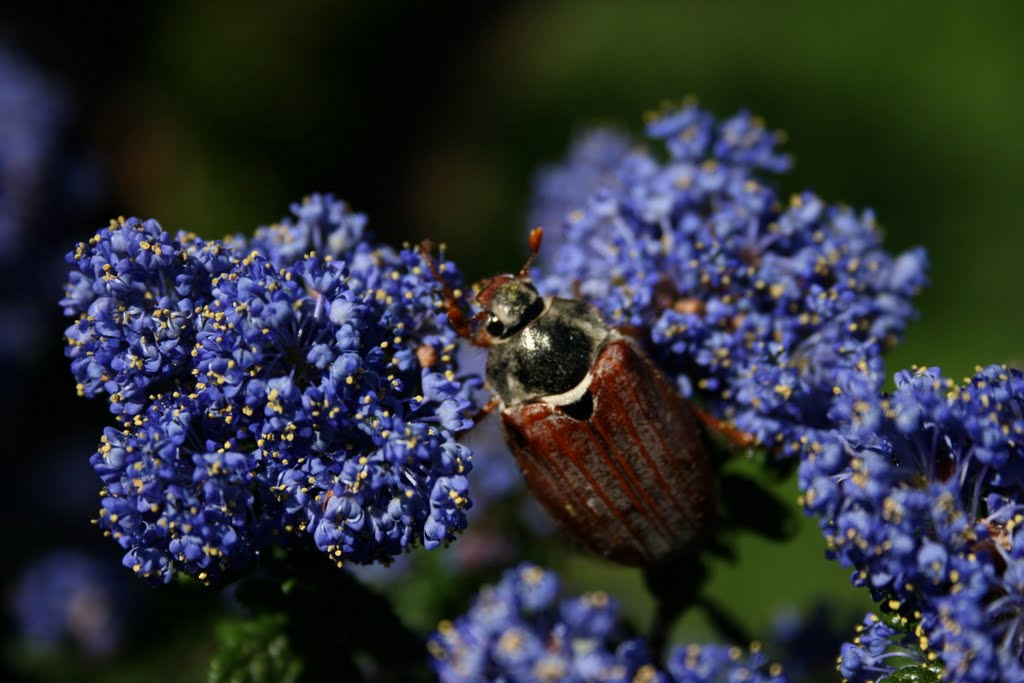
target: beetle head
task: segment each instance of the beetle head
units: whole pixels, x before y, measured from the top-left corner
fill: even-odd
[[[530,281],[514,275],[500,275],[484,282],[475,299],[486,314],[483,324],[483,331],[492,343],[510,338],[538,317],[544,311],[544,302],[537,290]]]
[[[531,232],[528,239],[530,255],[517,275],[505,274],[483,281],[477,289],[476,300],[482,310],[474,316],[467,315],[465,300],[460,300],[443,278],[431,255],[432,243],[425,239],[420,245],[419,251],[425,263],[441,287],[446,312],[453,329],[460,335],[476,345],[485,347],[506,340],[539,316],[544,311],[544,301],[530,281],[528,272],[538,253],[543,233],[542,228],[536,227]]]

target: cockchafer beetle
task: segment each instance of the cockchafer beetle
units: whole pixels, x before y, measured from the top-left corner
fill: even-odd
[[[629,338],[604,322],[594,307],[580,300],[541,296],[530,280],[528,272],[539,250],[543,230],[535,227],[529,237],[530,256],[517,275],[503,274],[477,284],[475,298],[481,312],[471,316],[444,280],[432,258],[430,242],[421,243],[422,256],[442,288],[450,325],[474,345],[489,348],[485,377],[493,396],[478,418],[499,406],[504,435],[522,470],[530,490],[568,535],[599,555],[623,564],[646,567],[674,552],[692,549],[708,536],[714,524],[715,492],[712,470],[694,415],[715,423],[715,419],[698,412],[678,394],[642,350]]]

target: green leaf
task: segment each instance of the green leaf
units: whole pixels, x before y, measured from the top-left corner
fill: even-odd
[[[781,499],[779,495],[763,486],[758,482],[741,474],[733,473],[720,473],[719,480],[724,510],[724,524],[751,531],[771,540],[783,541],[793,537],[797,528],[792,505]]]
[[[210,663],[208,683],[298,683],[303,672],[303,664],[293,650],[286,631],[287,619],[284,614],[266,614],[250,619],[237,619],[222,621],[217,628],[218,648]]]
[[[941,670],[937,667],[926,665],[904,666],[878,681],[878,683],[941,683]]]

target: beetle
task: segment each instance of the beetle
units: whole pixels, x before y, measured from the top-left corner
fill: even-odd
[[[457,333],[488,352],[484,379],[493,396],[477,417],[482,417],[498,406],[505,438],[523,473],[529,490],[569,536],[604,558],[627,565],[648,566],[676,552],[692,549],[707,539],[714,524],[715,488],[710,460],[704,447],[694,411],[631,338],[606,323],[594,306],[577,299],[540,296],[528,273],[541,245],[542,228],[534,228],[529,237],[530,255],[518,274],[502,274],[477,284],[475,299],[481,311],[472,317],[445,281],[431,256],[432,246],[427,240],[419,246],[423,259],[440,284],[450,324]]]

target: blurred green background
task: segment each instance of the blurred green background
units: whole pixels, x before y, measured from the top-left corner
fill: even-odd
[[[333,191],[367,214],[377,235],[389,241],[443,240],[471,279],[520,264],[532,171],[559,158],[574,131],[593,123],[612,123],[639,133],[643,111],[690,94],[720,117],[745,106],[787,132],[796,167],[781,183],[788,193],[810,187],[826,199],[876,209],[892,251],[923,243],[931,253],[931,285],[919,300],[921,316],[890,358],[890,371],[914,364],[938,365],[957,379],[982,362],[1024,362],[1021,261],[1024,250],[1024,6],[1018,3],[604,2],[329,2],[263,3],[185,1],[98,9],[96,5],[19,7],[0,20],[0,33],[70,87],[82,118],[79,134],[109,169],[109,213],[158,218],[167,230],[191,229],[210,237],[248,230],[284,216],[288,203],[311,191]],[[718,567],[708,590],[739,613],[754,633],[766,632],[777,609],[840,599],[845,617],[861,615],[869,602],[848,587],[846,571],[823,560],[823,543],[812,521],[805,521],[796,541],[782,546],[745,538],[735,565]],[[542,554],[567,568],[574,588],[605,588],[623,598],[627,611],[642,624],[650,609],[637,575],[574,554]],[[428,608],[434,573],[397,589],[417,625],[437,618]],[[677,634],[690,639],[708,635],[700,616],[690,615]],[[72,228],[73,239],[84,239],[110,216],[97,217],[97,223]],[[787,501],[796,499],[794,483],[778,488]],[[62,374],[60,389],[72,394],[72,381]]]
[[[334,191],[370,215],[377,233],[394,240],[445,239],[473,277],[517,263],[532,170],[560,156],[572,132],[588,124],[608,122],[638,130],[642,112],[690,93],[721,117],[746,106],[789,134],[797,166],[784,183],[788,191],[811,187],[827,199],[876,208],[894,250],[925,243],[933,256],[933,284],[921,300],[922,317],[893,361],[939,364],[957,376],[979,363],[1024,355],[1015,304],[1023,206],[1019,194],[1024,146],[1024,41],[1020,40],[1024,10],[1019,3],[858,3],[854,5],[790,2],[310,2],[256,6],[247,2],[184,2],[124,7],[108,14],[89,6],[55,11],[41,3],[3,26],[3,33],[71,85],[81,104],[87,133],[111,165],[116,212],[158,217],[168,228],[189,227],[207,235],[247,230],[283,215],[288,202],[310,191]]]

